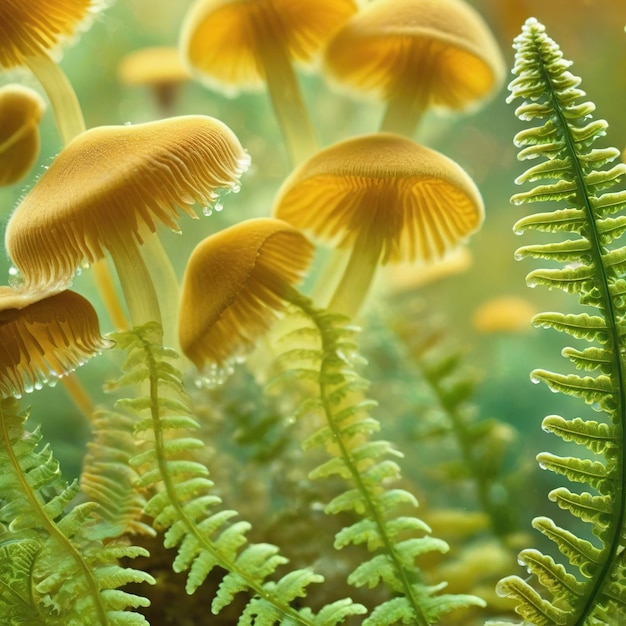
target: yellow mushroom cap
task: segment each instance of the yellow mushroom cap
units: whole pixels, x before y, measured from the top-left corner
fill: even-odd
[[[190,74],[181,61],[178,48],[171,46],[155,46],[137,50],[130,53],[123,58],[118,69],[118,74],[122,83],[129,85],[152,85],[173,84],[189,80]]]
[[[352,247],[359,236],[366,232],[369,240],[382,242],[381,262],[428,261],[440,257],[479,227],[483,220],[484,208],[480,193],[469,175],[456,163],[447,157],[402,136],[386,133],[377,133],[347,140],[324,149],[298,167],[284,182],[275,201],[274,216],[343,248]]]
[[[99,8],[104,4],[103,0],[1,0],[0,5],[0,67],[9,68],[24,65],[24,57],[58,56],[58,51],[63,44],[72,39],[82,30],[84,30]]]
[[[23,178],[32,167],[38,158],[40,146],[39,124],[46,107],[43,99],[35,90],[16,84],[11,84],[0,87],[0,185],[8,185],[13,184]]]
[[[482,18],[475,9],[462,0],[378,0],[367,5],[341,28],[326,47],[324,62],[327,73],[337,83],[386,101],[402,92],[407,81],[422,81],[428,84],[430,105],[459,109],[495,91],[503,82],[505,71],[503,58],[495,39]]]
[[[202,82],[228,88],[251,88],[260,87],[264,81],[265,72],[259,59],[258,51],[264,40],[269,39],[282,42],[290,58],[296,61],[306,63],[326,42],[343,22],[357,10],[354,0],[200,0],[191,7],[183,26],[180,46],[187,64]]]
[[[19,292],[7,286],[0,286],[0,393],[2,397],[17,396],[54,379],[66,375],[107,347],[110,343],[101,337],[96,312],[87,300],[75,292],[65,291],[47,297],[31,292]]]
[[[207,116],[184,116],[132,126],[106,126],[88,130],[70,142],[56,158],[15,210],[8,223],[5,241],[8,254],[23,276],[26,288],[69,284],[77,267],[86,261],[90,264],[104,255],[102,250],[136,245],[142,241],[140,232],[144,227],[154,232],[158,222],[177,230],[178,208],[196,218],[192,207],[193,203],[210,204],[216,200],[218,188],[237,188],[239,177],[248,165],[248,156],[231,130],[221,122]]]
[[[531,303],[523,298],[514,296],[491,298],[476,309],[473,316],[473,327],[480,332],[487,333],[510,332],[522,332],[529,331],[531,327],[531,319],[537,312]]]
[[[301,278],[312,260],[313,246],[302,233],[290,225],[272,218],[258,218],[245,221],[210,236],[200,243],[191,254],[182,284],[179,320],[179,338],[182,352],[201,370],[206,363],[219,365],[249,349],[269,327],[279,312],[286,308],[285,298],[290,290]]]

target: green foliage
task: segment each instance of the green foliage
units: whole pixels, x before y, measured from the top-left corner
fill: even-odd
[[[537,579],[538,588],[512,575],[499,582],[500,592],[518,600],[517,612],[530,622],[539,626],[619,623],[626,615],[622,560],[626,495],[624,488],[624,426],[626,419],[626,347],[623,330],[626,311],[623,295],[623,272],[626,265],[626,247],[620,247],[616,240],[626,231],[626,193],[615,188],[626,173],[625,164],[609,165],[620,155],[617,149],[596,147],[596,142],[606,134],[606,121],[593,119],[594,104],[584,100],[579,78],[573,75],[557,44],[546,35],[543,25],[529,18],[515,42],[516,59],[509,101],[522,100],[515,112],[520,119],[533,125],[517,134],[515,142],[520,149],[518,159],[539,161],[518,178],[517,183],[534,183],[533,187],[512,197],[514,204],[550,201],[558,204],[554,211],[526,216],[515,225],[516,232],[531,230],[572,235],[576,237],[519,248],[517,258],[531,257],[558,262],[562,267],[533,270],[527,277],[528,286],[542,285],[577,295],[581,305],[595,309],[595,314],[542,313],[534,318],[535,325],[552,328],[593,344],[590,348],[565,348],[563,354],[577,369],[587,371],[590,375],[562,374],[539,369],[532,373],[533,381],[544,381],[550,389],[582,399],[603,416],[601,421],[553,416],[544,419],[543,429],[587,450],[576,456],[561,457],[547,452],[538,456],[541,466],[591,490],[575,492],[566,487],[555,488],[548,497],[583,523],[566,530],[546,516],[537,517],[532,525],[555,544],[567,564],[561,564],[534,549],[522,550],[519,559]]]
[[[180,373],[172,362],[178,358],[175,352],[162,346],[160,328],[157,324],[149,324],[134,330],[113,335],[118,347],[127,353],[122,376],[108,387],[112,390],[123,388],[130,384],[143,386],[146,394],[118,401],[117,405],[136,416],[135,436],[145,442],[142,451],[130,460],[130,465],[138,470],[139,476],[136,486],[152,493],[145,507],[145,514],[152,518],[154,527],[164,533],[164,547],[178,549],[173,566],[175,572],[188,572],[186,590],[190,595],[199,588],[214,568],[219,567],[226,572],[211,603],[211,611],[216,614],[229,605],[239,592],[250,592],[253,596],[242,612],[238,624],[321,624],[328,626],[341,622],[349,615],[362,613],[362,607],[345,599],[325,612],[323,623],[314,616],[310,609],[293,607],[294,601],[305,596],[309,585],[322,582],[324,578],[310,570],[294,570],[275,580],[271,579],[279,567],[288,562],[275,545],[250,543],[246,536],[251,524],[244,521],[230,521],[238,515],[236,511],[220,507],[223,500],[213,492],[213,484],[204,465],[194,460],[194,452],[207,445],[193,434],[200,427],[191,414],[190,400],[185,391]]]
[[[44,626],[85,626],[95,624],[106,626],[129,626],[147,624],[142,616],[126,609],[148,605],[145,599],[118,589],[129,582],[154,582],[151,576],[140,571],[119,566],[119,560],[147,554],[145,550],[122,543],[104,542],[93,531],[93,514],[97,505],[90,502],[69,506],[79,490],[76,482],[68,485],[62,480],[58,466],[48,446],[40,446],[41,436],[39,430],[29,433],[22,427],[27,416],[18,414],[15,399],[2,400],[0,408],[0,492],[2,496],[0,503],[0,551],[4,557],[0,560],[0,611],[6,624],[38,624]]]
[[[304,297],[296,302],[316,328],[319,335],[312,344],[310,327],[292,330],[280,339],[285,351],[277,359],[283,368],[278,378],[270,383],[270,388],[284,385],[290,378],[289,364],[294,362],[293,354],[298,355],[294,377],[302,381],[301,372],[307,372],[306,400],[298,413],[313,424],[312,431],[302,444],[305,450],[324,449],[330,457],[312,470],[308,476],[314,480],[338,478],[348,484],[324,507],[328,515],[350,514],[354,521],[336,533],[334,545],[337,549],[365,545],[372,556],[358,565],[348,576],[348,583],[357,587],[385,585],[392,594],[391,598],[376,606],[362,623],[368,626],[382,626],[401,623],[435,624],[447,613],[457,609],[485,605],[480,598],[463,594],[439,594],[444,585],[427,586],[417,564],[418,558],[433,552],[448,552],[447,544],[431,535],[427,524],[407,512],[417,507],[417,500],[410,492],[395,485],[401,479],[401,470],[396,460],[404,456],[391,442],[371,438],[380,428],[380,424],[370,413],[377,405],[365,395],[370,382],[357,373],[357,368],[365,362],[359,353],[356,338],[357,329],[345,317],[318,310]]]

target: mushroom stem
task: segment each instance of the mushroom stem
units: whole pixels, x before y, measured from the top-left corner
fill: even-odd
[[[270,33],[259,37],[256,43],[261,65],[261,70],[266,80],[269,94],[286,146],[292,167],[305,160],[317,151],[318,146],[313,126],[301,93],[293,67],[285,49],[278,36]]]
[[[108,315],[116,330],[128,330],[129,324],[126,315],[122,307],[116,291],[113,279],[104,259],[99,259],[92,264],[91,268],[101,298],[107,311]]]
[[[81,108],[75,92],[65,73],[53,60],[46,56],[29,56],[24,58],[28,66],[39,82],[48,96],[60,136],[64,144],[65,144],[85,130],[85,124]]]
[[[53,60],[46,56],[25,57],[27,65],[38,80],[48,97],[63,144],[66,145],[73,139],[84,131],[86,127],[79,101],[73,88],[65,73]],[[118,330],[128,328],[128,323],[113,287],[113,282],[108,269],[103,260],[99,260],[93,263],[96,286],[111,320]]]
[[[418,85],[419,81],[415,81],[415,85],[409,86],[400,93],[388,101],[380,128],[380,132],[387,132],[400,134],[409,137],[414,136],[419,125],[427,108],[427,95],[424,89],[420,89]],[[409,91],[415,92],[409,94]]]
[[[148,270],[154,281],[158,280],[159,287],[157,296],[161,313],[165,345],[179,351],[177,327],[178,308],[180,293],[180,288],[177,276],[170,260],[157,234],[151,232],[141,233],[144,241],[142,248],[142,255],[146,262]]]
[[[351,317],[355,317],[365,299],[376,272],[382,252],[382,238],[371,232],[372,229],[366,229],[356,239],[348,262],[327,308],[330,311],[343,314]]]
[[[118,275],[133,327],[137,327],[152,321],[161,322],[161,315],[155,288],[146,265],[137,245],[124,245],[112,239],[108,247]]]
[[[72,371],[69,375],[61,377],[61,381],[66,391],[78,409],[88,420],[92,420],[92,416],[94,411],[94,404],[92,399],[87,391],[78,379],[76,373]]]

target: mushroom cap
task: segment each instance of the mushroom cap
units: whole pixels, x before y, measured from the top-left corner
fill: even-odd
[[[190,73],[182,63],[178,48],[173,46],[155,46],[136,50],[124,56],[118,68],[118,74],[122,83],[129,85],[153,85],[174,84],[190,80]]]
[[[138,245],[142,242],[140,231],[146,228],[154,232],[158,222],[177,230],[178,208],[196,218],[192,205],[196,202],[206,205],[216,202],[218,188],[237,188],[240,175],[248,166],[249,158],[230,128],[217,120],[204,116],[183,116],[132,126],[103,126],[86,131],[70,142],[56,158],[14,211],[7,226],[5,241],[8,254],[23,276],[26,289],[49,288],[70,282],[76,269],[84,262],[92,263],[114,246]]]
[[[282,185],[274,205],[274,216],[342,248],[351,248],[361,234],[366,234],[369,240],[382,240],[381,262],[428,261],[442,256],[481,225],[485,213],[481,195],[471,178],[459,165],[444,155],[402,136],[388,133],[376,133],[343,141],[322,150],[295,169]]]
[[[0,5],[0,67],[11,68],[24,65],[24,58],[45,56],[58,57],[61,46],[76,37],[79,32],[86,29],[99,8],[106,3],[102,0],[1,0]]]
[[[329,43],[325,51],[324,64],[326,72],[333,81],[360,92],[365,92],[380,100],[387,101],[403,91],[407,81],[427,81],[429,105],[460,109],[494,92],[504,82],[505,64],[497,42],[482,18],[475,9],[462,0],[376,0],[346,22]]]
[[[44,100],[37,92],[30,88],[15,84],[11,84],[0,87],[0,185],[8,185],[16,183],[28,173],[36,161],[40,151],[40,145],[39,124],[46,107]]]
[[[487,300],[475,310],[472,320],[474,328],[480,332],[487,333],[510,332],[528,332],[531,328],[531,320],[537,312],[534,306],[526,299],[515,296],[505,296]]]
[[[190,9],[183,25],[180,45],[185,61],[200,81],[211,87],[226,88],[232,90],[242,88],[260,88],[263,84],[265,71],[260,63],[258,54],[259,42],[269,39],[283,42],[290,58],[301,63],[307,63],[335,32],[340,25],[358,9],[353,0],[199,0]]]
[[[266,330],[286,305],[285,298],[293,286],[298,283],[312,260],[313,246],[300,231],[288,224],[271,218],[258,218],[248,220],[209,236],[194,249],[189,259],[182,284],[179,320],[179,338],[182,352],[201,370],[207,362],[219,365],[249,349]]]
[[[53,379],[66,375],[109,346],[109,342],[101,337],[97,315],[89,301],[73,291],[65,291],[46,297],[40,293],[20,292],[6,286],[0,286],[0,393],[1,397],[18,396]]]

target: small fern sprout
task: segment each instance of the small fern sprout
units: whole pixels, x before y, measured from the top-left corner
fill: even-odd
[[[65,376],[110,345],[100,334],[97,315],[93,307],[85,298],[69,290],[50,295],[19,292],[3,285],[0,289],[0,396],[5,397],[20,397],[24,392],[39,388],[45,383],[53,383]]]
[[[346,140],[322,150],[295,170],[283,183],[274,204],[274,216],[316,236],[323,241],[336,243],[339,250],[349,250],[349,260],[327,308],[332,311],[354,317],[361,307],[379,265],[392,264],[405,261],[426,263],[441,258],[481,225],[484,212],[482,198],[472,179],[459,165],[442,154],[395,134],[377,133]]]
[[[293,62],[308,63],[343,22],[358,9],[354,0],[259,0],[252,2],[241,0],[198,0],[191,8],[183,26],[180,45],[184,60],[197,78],[211,88],[223,89],[228,92],[255,89],[266,85],[291,160],[295,165],[317,150],[317,140],[293,68]]]
[[[88,28],[91,21],[104,4],[104,0],[63,0],[57,3],[46,0],[36,0],[25,2],[18,0],[7,0],[0,5],[0,67],[6,70],[22,67],[28,67],[37,78],[48,96],[63,143],[67,143],[86,128],[79,102],[69,80],[55,61],[59,60],[63,46]]]
[[[0,87],[0,186],[11,185],[22,179],[31,169],[39,156],[40,146],[39,124],[47,106],[39,94],[32,89],[15,84],[10,84]]]
[[[71,281],[76,270],[84,263],[92,263],[104,257],[106,249],[113,259],[133,324],[138,326],[150,321],[161,321],[159,302],[148,268],[140,251],[140,244],[150,245],[149,261],[159,274],[161,301],[167,314],[163,324],[166,330],[174,326],[172,304],[177,302],[178,286],[173,270],[156,234],[157,223],[176,230],[179,209],[195,218],[193,203],[210,204],[217,200],[217,190],[236,188],[240,176],[250,160],[232,131],[218,120],[204,116],[183,116],[134,126],[105,126],[88,130],[70,143],[56,158],[15,210],[8,223],[5,240],[8,254],[22,275],[25,289],[57,289]]]
[[[381,127],[382,131],[413,135],[424,113],[432,106],[455,110],[464,109],[492,95],[502,86],[505,72],[504,60],[494,37],[478,12],[464,0],[380,0],[367,5],[344,24],[325,49],[324,61],[326,73],[333,82],[354,92],[367,94],[387,104]]]

